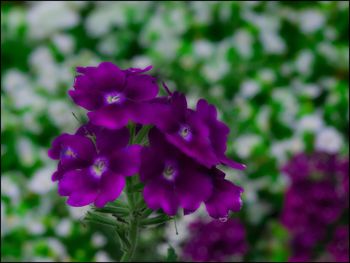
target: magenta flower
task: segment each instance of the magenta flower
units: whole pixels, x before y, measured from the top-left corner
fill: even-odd
[[[282,214],[282,222],[289,230],[292,234],[293,238],[292,242],[293,252],[290,261],[310,260],[316,246],[321,242],[326,243],[327,231],[330,231],[329,226],[336,223],[341,217],[344,212],[349,206],[348,193],[344,186],[344,182],[348,176],[348,162],[344,162],[339,156],[318,152],[311,154],[298,154],[291,159],[283,169],[291,179],[292,183],[286,194]]]
[[[212,184],[211,179],[207,172],[206,168],[201,166],[166,141],[163,134],[157,129],[153,128],[149,134],[149,138],[150,146],[142,149],[141,157],[140,178],[145,184],[143,193],[145,201],[150,208],[155,209],[162,209],[169,215],[175,215],[179,207],[193,211],[199,207],[200,203],[208,199],[212,192]]]
[[[53,176],[53,180],[58,180],[58,190],[60,195],[65,196],[69,196],[67,203],[72,206],[84,206],[93,202],[98,207],[102,207],[108,202],[115,200],[120,194],[124,187],[125,183],[125,177],[133,175],[138,172],[139,166],[139,155],[141,147],[138,145],[127,146],[129,138],[129,131],[125,128],[118,130],[109,130],[105,128],[88,124],[83,126],[77,131],[75,135],[63,134],[54,140],[48,154],[53,159],[59,160],[58,170]]]
[[[74,90],[70,90],[69,93],[75,103],[90,111],[88,114],[90,120],[93,124],[102,126],[113,129],[117,129],[126,125],[130,120],[135,122],[144,124],[144,119],[142,118],[147,110],[152,110],[147,105],[147,101],[155,97],[158,92],[158,87],[155,78],[143,73],[151,69],[151,66],[144,69],[139,69],[131,68],[126,70],[122,70],[115,65],[109,62],[104,62],[95,67],[78,67],[77,72],[81,74],[76,77],[74,85]],[[151,111],[149,114],[153,114]]]
[[[152,107],[157,108],[158,116],[154,118],[153,123],[164,133],[167,140],[174,145],[184,153],[208,168],[212,168],[214,166],[222,163],[236,169],[244,169],[245,166],[230,160],[225,155],[227,137],[230,129],[223,123],[217,120],[217,113],[215,107],[208,104],[204,99],[198,102],[196,111],[188,109],[186,99],[184,95],[175,91],[168,100],[165,99],[153,101]]]
[[[189,226],[189,230],[190,236],[185,243],[183,250],[183,257],[189,260],[203,262],[218,262],[229,261],[230,257],[239,255],[242,256],[247,252],[247,243],[245,239],[245,230],[243,225],[236,219],[230,219],[226,222],[220,222],[218,219],[207,223],[201,220],[196,221]]]
[[[231,182],[224,179],[225,175],[223,172],[215,168],[212,172],[212,176],[213,190],[212,194],[209,199],[205,202],[206,208],[209,215],[214,218],[223,218],[227,217],[230,211],[234,212],[238,212],[242,207],[242,203],[241,194],[243,193],[243,189],[237,186]]]

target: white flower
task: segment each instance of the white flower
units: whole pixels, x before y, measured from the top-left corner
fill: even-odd
[[[62,219],[57,226],[56,225],[55,231],[57,235],[62,237],[66,237],[71,233],[72,227],[72,223],[70,219]]]
[[[34,218],[31,218],[32,220],[28,220],[25,225],[29,233],[30,233],[34,235],[40,235],[44,233],[45,232],[45,228],[43,224],[36,218],[37,219],[33,220]]]
[[[335,128],[331,127],[326,127],[326,128],[322,130],[317,134],[315,146],[317,150],[324,151],[328,153],[338,153],[341,148],[343,144],[343,141],[341,135]]]
[[[73,37],[67,34],[57,34],[53,36],[53,41],[54,43],[60,51],[64,54],[69,54],[73,52],[74,47],[75,43]]]
[[[309,131],[316,132],[322,129],[322,128],[324,124],[321,114],[317,113],[313,113],[315,114],[306,115],[302,117],[299,121],[297,125],[297,130],[300,132]]]
[[[240,54],[245,58],[250,58],[252,54],[252,50],[253,38],[250,32],[246,30],[241,29],[236,31],[233,37],[233,44]]]
[[[296,68],[299,73],[305,75],[310,75],[310,74],[312,71],[312,65],[314,60],[314,56],[312,52],[309,50],[304,50],[300,52],[297,57],[295,63]]]
[[[105,236],[99,233],[94,233],[92,236],[92,240],[91,240],[94,247],[101,247],[107,244],[107,240]]]
[[[251,80],[245,80],[241,85],[240,90],[240,94],[243,98],[248,99],[253,97],[259,92],[261,88],[259,84],[259,83],[255,82],[257,81]]]
[[[245,134],[247,135],[243,135],[238,138],[235,139],[234,147],[233,147],[235,152],[242,158],[248,158],[254,148],[255,147],[261,142],[261,138],[257,135],[253,134]]]
[[[30,140],[25,137],[20,137],[17,141],[16,147],[19,159],[22,164],[26,166],[29,166],[33,164],[35,160],[36,154],[35,155],[36,150],[34,146]]]
[[[75,26],[79,21],[79,17],[77,13],[70,9],[66,2],[62,1],[45,1],[41,2],[33,3],[29,9],[27,15],[27,20],[29,28],[29,33],[32,38],[36,39],[40,39],[44,38],[57,31],[70,28]]]
[[[200,40],[196,40],[193,44],[194,53],[197,57],[202,58],[206,58],[211,56],[214,50],[214,47],[212,43],[206,40],[202,40],[202,39]]]
[[[299,25],[304,33],[312,33],[316,31],[321,28],[324,24],[325,22],[325,18],[323,14],[323,13],[318,10],[314,9],[307,9],[309,10],[302,11],[300,14]]]
[[[95,258],[96,262],[113,262],[114,260],[104,251],[100,251],[95,254]]]
[[[55,167],[52,165],[44,167],[43,167],[36,171],[32,178],[30,180],[28,184],[28,188],[33,192],[38,194],[43,195],[50,191],[53,187],[54,185],[51,180],[51,177],[54,171],[55,171]]]
[[[126,11],[121,2],[100,2],[100,4],[95,8],[87,18],[85,22],[85,27],[89,35],[93,37],[100,37],[106,34],[111,31],[111,30],[114,25],[121,26],[125,25],[127,21],[127,15]]]

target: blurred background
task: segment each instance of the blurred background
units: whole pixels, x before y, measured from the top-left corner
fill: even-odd
[[[82,222],[86,208],[72,208],[65,205],[65,200],[57,195],[57,186],[49,179],[57,164],[47,158],[47,150],[53,138],[63,132],[73,132],[79,126],[71,113],[83,114],[82,110],[74,106],[67,94],[73,83],[76,66],[96,65],[102,61],[112,61],[122,68],[154,66],[152,73],[172,89],[186,93],[191,108],[201,96],[217,106],[220,118],[228,124],[231,130],[227,152],[229,156],[246,164],[248,168],[242,172],[226,170],[229,179],[244,188],[242,211],[235,215],[245,227],[249,251],[243,256],[234,257],[232,261],[287,261],[291,254],[290,242],[291,234],[280,222],[284,196],[290,184],[288,177],[281,171],[281,167],[296,153],[306,151],[320,151],[348,158],[349,108],[349,5],[348,1],[298,2],[261,2],[257,1],[239,2],[161,2],[88,2],[82,1],[60,2],[21,2],[3,1],[1,8],[1,261],[114,261],[120,258],[119,244],[112,232],[99,226],[87,225]],[[172,223],[143,231],[135,259],[160,261],[180,259],[182,243],[190,233],[186,227],[198,215],[192,215],[178,221],[178,236]]]

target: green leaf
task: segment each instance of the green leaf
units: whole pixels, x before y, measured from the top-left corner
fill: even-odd
[[[107,204],[105,207],[101,208],[94,208],[94,210],[101,213],[105,213],[116,214],[117,216],[124,217],[129,215],[130,214],[129,209],[122,207],[114,206],[116,205]]]
[[[166,222],[172,219],[169,216],[165,215],[160,215],[152,218],[147,218],[140,221],[140,224],[144,226],[147,226],[161,224]]]

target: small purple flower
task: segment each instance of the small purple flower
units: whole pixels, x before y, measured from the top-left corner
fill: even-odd
[[[151,69],[151,66],[144,69],[139,69],[131,68],[126,70],[122,70],[115,65],[109,62],[104,62],[95,67],[78,67],[77,72],[81,74],[76,77],[74,85],[74,90],[70,90],[69,93],[75,103],[90,111],[88,114],[90,120],[93,124],[102,126],[113,129],[121,128],[127,124],[129,120],[143,124],[145,120],[141,117],[144,116],[146,111],[151,109],[146,102],[157,96],[158,88],[155,78],[143,73]]]
[[[97,207],[102,207],[108,202],[115,200],[120,194],[124,187],[126,176],[131,176],[138,172],[139,168],[139,157],[141,146],[137,145],[127,146],[129,138],[129,133],[127,128],[116,130],[110,130],[106,128],[97,126],[90,124],[81,126],[75,135],[64,134],[58,137],[53,141],[52,146],[48,153],[51,158],[59,160],[58,169],[53,176],[53,180],[58,180],[58,190],[60,195],[65,196],[69,196],[67,203],[72,206],[84,206],[94,202]]]
[[[217,120],[217,115],[215,107],[208,104],[204,99],[198,102],[196,111],[187,108],[187,102],[185,96],[175,91],[168,100],[163,98],[152,102],[152,107],[158,108],[159,116],[153,119],[153,123],[164,133],[167,140],[174,145],[184,153],[208,168],[210,168],[221,163],[228,165],[236,169],[244,169],[245,166],[230,160],[225,155],[227,137],[230,129],[223,123]]]
[[[330,243],[327,248],[329,252],[333,257],[336,262],[349,262],[349,227],[348,225],[340,226],[336,229],[332,240]]]
[[[237,220],[233,219],[230,219],[226,222],[222,222],[215,220],[208,223],[201,220],[196,221],[189,226],[189,231],[190,235],[189,239],[185,242],[183,250],[183,258],[185,259],[202,262],[209,262],[207,261],[216,262],[228,261],[233,256],[243,256],[247,250],[247,244],[245,238],[245,230],[243,225]]]
[[[175,215],[179,207],[193,211],[199,207],[200,203],[208,199],[212,192],[212,181],[205,168],[195,162],[166,141],[163,134],[157,129],[153,128],[149,134],[149,138],[150,146],[142,149],[141,156],[140,178],[145,184],[143,193],[145,201],[149,207],[155,210],[161,208],[169,215]]]

